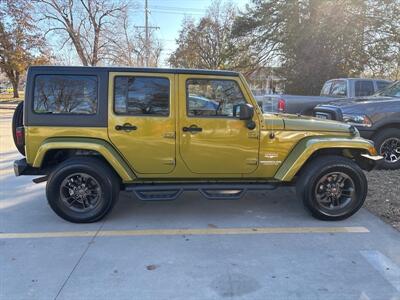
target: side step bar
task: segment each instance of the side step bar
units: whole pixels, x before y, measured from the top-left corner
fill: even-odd
[[[257,183],[251,183],[245,184],[239,183],[199,183],[195,184],[189,183],[182,183],[180,184],[135,184],[127,185],[125,189],[127,191],[134,192],[137,197],[141,200],[147,201],[148,200],[158,201],[163,200],[174,200],[180,196],[185,191],[198,191],[206,198],[210,200],[237,200],[243,197],[247,191],[254,190],[272,190],[278,187],[278,184],[270,183],[265,183],[261,184]]]

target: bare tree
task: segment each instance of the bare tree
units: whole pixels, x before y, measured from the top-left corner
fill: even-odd
[[[116,27],[118,29],[113,34],[109,33],[110,41],[106,61],[112,65],[139,66],[144,66],[146,57],[146,41],[142,31],[131,24],[129,17],[130,13],[128,9],[127,9],[122,12]],[[160,56],[162,49],[161,43],[155,37],[153,32],[150,32],[149,52],[150,56],[149,61],[149,66],[158,66]]]
[[[177,43],[178,47],[169,58],[169,63],[175,67],[179,67],[209,69],[232,69],[239,70],[246,73],[255,69],[258,65],[255,54],[250,45],[244,42],[245,38],[237,39],[232,33],[233,26],[236,16],[236,8],[230,3],[223,5],[221,1],[214,1],[208,10],[206,15],[197,22],[189,18],[184,20]]]
[[[84,66],[96,66],[107,54],[110,41],[108,35],[113,35],[113,28],[116,28],[117,21],[126,7],[125,3],[119,0],[33,0],[39,7],[40,22],[45,21],[48,28],[46,33],[55,32],[63,35],[62,48],[67,43],[71,43],[74,47],[79,58]]]
[[[49,51],[46,51],[45,42],[42,36],[38,33],[38,29],[35,25],[31,16],[32,8],[29,2],[22,0],[0,0],[0,70],[5,73],[13,86],[14,99],[19,97],[18,90],[20,79],[30,64],[43,64],[48,62],[50,58]]]

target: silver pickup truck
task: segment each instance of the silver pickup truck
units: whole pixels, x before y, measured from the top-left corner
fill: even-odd
[[[391,81],[379,79],[346,78],[339,78],[326,81],[321,90],[320,96],[307,96],[279,94],[258,96],[255,97],[258,103],[264,112],[277,112],[297,114],[308,115],[312,116],[314,107],[320,104],[330,102],[339,98],[358,98],[367,97],[374,94],[391,83]]]

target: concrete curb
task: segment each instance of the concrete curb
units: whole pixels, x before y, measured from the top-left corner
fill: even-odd
[[[17,102],[17,104],[9,103],[0,103],[0,109],[11,110],[15,110],[15,109],[18,104]]]

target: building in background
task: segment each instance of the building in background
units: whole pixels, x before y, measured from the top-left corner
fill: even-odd
[[[249,83],[251,89],[254,95],[275,94],[280,94],[284,92],[285,88],[285,78],[278,75],[279,68],[274,67],[261,67],[246,76]]]

